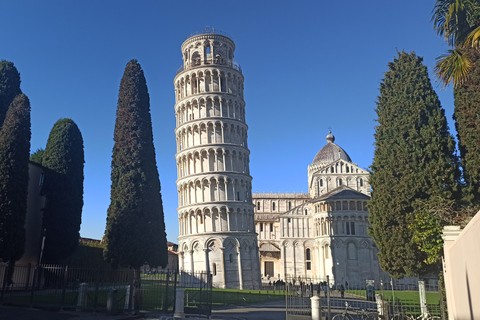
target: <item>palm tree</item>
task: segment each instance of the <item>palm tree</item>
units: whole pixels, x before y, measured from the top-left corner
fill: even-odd
[[[480,0],[437,0],[433,10],[432,20],[434,24],[434,28],[440,36],[444,36],[446,42],[452,48],[445,54],[437,58],[437,63],[434,69],[437,77],[445,88],[453,79],[453,85],[456,86],[465,82],[468,76],[472,63],[468,53],[469,48],[479,49],[480,45]]]

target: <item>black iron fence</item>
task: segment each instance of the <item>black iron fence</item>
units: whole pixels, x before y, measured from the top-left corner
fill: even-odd
[[[16,265],[13,272],[12,281],[8,281],[8,264],[0,264],[0,279],[1,283],[0,303],[6,305],[37,307],[48,307],[60,309],[73,309],[89,311],[99,311],[120,312],[124,310],[151,310],[172,312],[174,307],[175,289],[178,284],[178,273],[166,270],[159,271],[154,274],[142,275],[140,288],[136,290],[133,283],[134,275],[134,269],[99,269],[79,268],[55,265],[46,265],[32,266]],[[130,293],[136,291],[134,295]]]
[[[438,289],[438,281],[434,280],[428,281],[418,281],[418,279],[392,280],[376,283],[370,280],[365,280],[364,285],[353,286],[346,281],[342,283],[336,283],[327,279],[301,278],[291,278],[286,279],[286,307],[287,319],[302,319],[311,315],[312,297],[316,296],[320,298],[322,316],[326,319],[332,319],[336,314],[349,313],[353,319],[361,319],[363,314],[369,314],[372,318],[395,319],[403,319],[411,316],[416,317],[427,312],[431,315],[441,317],[441,310],[440,305],[442,298]]]

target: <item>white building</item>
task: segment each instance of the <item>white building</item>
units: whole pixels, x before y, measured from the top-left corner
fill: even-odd
[[[239,64],[233,60],[235,45],[230,37],[213,30],[187,38],[182,45],[183,64],[179,69],[174,80],[176,102],[175,106],[177,150],[176,157],[178,174],[177,187],[178,191],[179,247],[179,269],[192,272],[207,271],[213,273],[213,283],[214,287],[249,289],[259,288],[261,283],[257,238],[254,227],[254,209],[251,193],[251,177],[249,173],[249,151],[247,143],[247,126],[245,122],[245,103],[243,99],[243,86],[244,78]]]
[[[369,172],[358,167],[341,147],[334,143],[335,137],[330,133],[326,136],[327,144],[318,152],[308,170],[308,193],[269,193],[253,193],[253,201],[255,208],[255,225],[258,237],[262,278],[266,281],[302,277],[326,280],[327,274],[332,282],[343,285],[346,281],[352,286],[365,286],[365,280],[374,280],[378,284],[381,277],[385,279],[389,276],[380,269],[377,255],[378,250],[373,241],[367,234],[368,218],[367,201],[370,197]]]

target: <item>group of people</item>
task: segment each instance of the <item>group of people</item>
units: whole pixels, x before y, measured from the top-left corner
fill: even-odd
[[[341,295],[341,298],[344,298],[345,291],[348,286],[348,282],[346,280],[345,283],[345,287],[342,283],[339,287],[337,284],[336,289],[332,283],[329,284],[325,281],[322,282],[320,282],[317,287],[317,294],[320,295],[320,291],[323,291],[325,295],[325,297],[327,297],[327,293],[330,289],[330,291],[336,290],[335,289],[339,291]]]
[[[342,284],[336,286],[332,283],[328,284],[326,280],[318,283],[317,287],[316,285],[317,295],[320,295],[321,291],[325,292],[324,293],[325,297],[327,297],[328,291],[338,290],[340,292],[341,298],[344,298],[345,291],[348,287],[348,283],[349,282],[345,281],[345,286]],[[302,292],[309,296],[314,294],[314,285],[311,281],[310,284],[303,282],[300,283]],[[269,281],[268,285],[273,286],[274,290],[284,290],[286,284],[284,280],[278,280],[273,282]],[[291,282],[289,285],[293,285]]]

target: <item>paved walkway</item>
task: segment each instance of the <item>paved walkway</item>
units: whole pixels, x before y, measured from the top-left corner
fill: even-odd
[[[100,313],[79,312],[69,311],[58,311],[58,312],[39,309],[11,307],[5,306],[0,306],[0,320],[131,320],[135,319],[154,320],[164,319],[168,320],[172,319],[171,316],[167,316],[163,314],[147,313],[134,316],[130,315],[123,315],[111,316]],[[285,301],[276,301],[276,302],[257,304],[245,306],[226,306],[215,308],[212,312],[212,319],[225,320],[276,320],[285,319]],[[187,317],[187,320],[206,319],[205,317]]]

